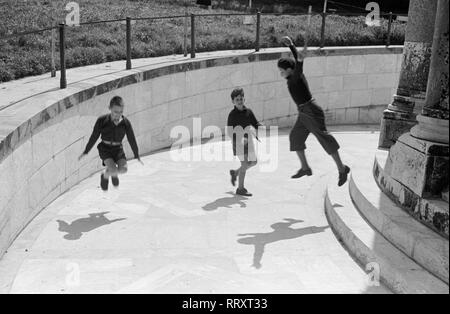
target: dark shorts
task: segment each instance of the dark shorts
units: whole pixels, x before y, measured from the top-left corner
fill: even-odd
[[[103,162],[103,166],[105,166],[104,161],[107,159],[113,159],[116,164],[119,160],[123,159],[126,160],[126,156],[123,150],[123,145],[117,146],[108,145],[102,142],[100,142],[97,146],[99,153],[99,155]]]
[[[338,151],[339,145],[334,137],[328,133],[325,123],[325,116],[324,112],[314,99],[308,103],[298,108],[299,111],[298,118],[293,128],[290,133],[290,151],[299,151],[307,149],[305,143],[310,133],[314,135],[327,153],[332,154]]]

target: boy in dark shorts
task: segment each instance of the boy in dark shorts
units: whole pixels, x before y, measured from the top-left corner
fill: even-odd
[[[231,97],[234,108],[230,113],[228,117],[227,126],[228,135],[232,138],[233,150],[233,154],[238,157],[241,163],[241,167],[236,170],[230,170],[231,180],[232,185],[235,186],[236,181],[238,178],[238,187],[236,191],[236,195],[248,196],[252,196],[244,186],[246,171],[257,164],[256,154],[253,139],[253,134],[251,131],[251,126],[257,130],[263,124],[259,123],[252,111],[244,105],[245,101],[244,94],[244,90],[241,88],[236,88],[231,92]]]
[[[117,175],[127,173],[127,162],[125,154],[123,150],[122,141],[125,135],[126,135],[136,159],[142,164],[139,155],[139,151],[131,123],[127,118],[123,116],[124,104],[123,100],[120,96],[116,96],[111,99],[109,107],[110,113],[99,117],[96,122],[92,133],[84,151],[80,156],[79,160],[86,156],[92,148],[100,136],[102,140],[97,146],[99,155],[103,162],[103,166],[107,166],[105,170],[101,175],[101,187],[104,191],[108,190],[110,176],[112,183],[116,188],[119,184],[119,179]]]
[[[301,168],[292,178],[300,178],[305,175],[312,176],[312,171],[307,161],[305,153],[305,141],[310,133],[314,134],[327,153],[332,156],[338,168],[339,174],[338,186],[342,186],[347,180],[350,168],[342,163],[340,156],[338,151],[340,147],[336,140],[326,129],[324,112],[312,96],[305,76],[303,72],[303,62],[307,52],[307,44],[305,39],[305,45],[303,51],[299,53],[290,38],[286,36],[282,40],[283,44],[289,47],[295,59],[283,58],[278,61],[278,66],[281,76],[286,79],[289,91],[298,108],[299,113],[297,121],[290,133],[290,151],[296,151],[301,162]]]

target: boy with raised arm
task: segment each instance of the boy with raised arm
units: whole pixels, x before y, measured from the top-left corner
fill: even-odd
[[[332,157],[336,164],[339,172],[338,186],[342,186],[347,180],[350,168],[342,163],[340,156],[338,151],[340,147],[336,140],[332,135],[328,133],[325,123],[325,116],[322,108],[316,102],[311,93],[305,76],[303,72],[303,65],[307,52],[307,44],[306,39],[304,49],[300,52],[298,52],[291,39],[287,36],[282,39],[283,44],[289,47],[295,59],[283,58],[278,61],[278,66],[281,76],[287,80],[288,89],[298,109],[298,118],[293,128],[290,133],[290,150],[296,152],[301,162],[301,169],[291,177],[294,179],[312,175],[312,170],[309,165],[306,158],[305,151],[306,147],[305,142],[310,133],[314,134],[326,152]]]

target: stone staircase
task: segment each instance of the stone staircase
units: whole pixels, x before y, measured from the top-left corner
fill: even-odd
[[[346,186],[339,188],[333,184],[329,184],[325,202],[325,209],[330,225],[338,238],[366,271],[372,270],[372,275],[379,276],[380,281],[395,293],[422,294],[449,294],[449,241],[445,234],[439,233],[425,225],[397,205],[382,191],[378,185],[376,172],[383,170],[378,160],[386,157],[377,155],[374,165],[372,160],[362,160],[352,170],[352,175]],[[435,206],[441,210],[446,210],[448,218],[448,205],[443,209],[440,203]]]

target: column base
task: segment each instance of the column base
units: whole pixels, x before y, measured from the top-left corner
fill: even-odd
[[[411,135],[418,138],[440,143],[449,144],[449,120],[434,118],[426,116],[420,115],[416,117],[419,124],[411,129]]]
[[[419,221],[443,236],[448,239],[449,237],[449,218],[448,201],[443,196],[442,200],[433,198],[433,199],[422,198],[405,186],[388,175],[376,159],[373,170],[374,177],[383,193],[387,196],[400,207]]]
[[[379,149],[388,150],[393,145],[394,145],[400,136],[410,131],[411,128],[417,124],[416,115],[415,113],[409,112],[395,111],[390,109],[386,109],[383,113],[383,116],[381,121],[379,143]]]
[[[400,183],[408,188],[420,197],[430,198],[431,197],[442,198],[442,193],[449,183],[449,145],[425,140],[414,137],[409,133],[402,135],[390,149],[389,156],[385,169],[385,173]]]
[[[446,202],[449,203],[449,189],[448,187],[443,191],[442,195],[442,199]]]
[[[425,103],[426,93],[422,92],[409,90],[405,90],[399,87],[397,93],[393,97],[393,102],[388,105],[388,109],[392,111],[408,113],[413,112],[417,115],[421,113]]]

